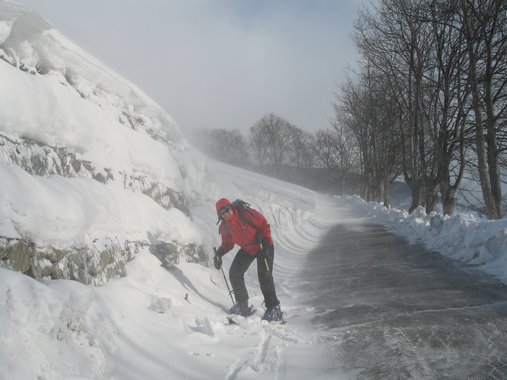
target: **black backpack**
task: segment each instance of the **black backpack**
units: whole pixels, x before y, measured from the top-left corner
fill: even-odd
[[[246,209],[250,209],[250,204],[240,199],[236,199],[232,204],[238,211],[240,213]]]

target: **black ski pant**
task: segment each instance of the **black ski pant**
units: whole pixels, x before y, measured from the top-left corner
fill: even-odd
[[[252,255],[245,253],[241,248],[237,253],[230,267],[229,275],[237,303],[246,305],[248,302],[248,293],[245,285],[244,276],[245,273],[253,261],[257,258],[257,265],[258,277],[265,304],[268,309],[279,304],[277,297],[272,273],[274,257],[274,247],[270,246],[256,255]]]

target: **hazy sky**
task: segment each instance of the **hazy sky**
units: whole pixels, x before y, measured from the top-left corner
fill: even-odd
[[[70,39],[143,90],[173,116],[182,130],[190,128],[235,128],[246,130],[265,114],[272,112],[301,128],[310,131],[329,127],[336,84],[343,80],[346,68],[355,66],[356,57],[351,38],[353,26],[362,0],[94,0],[16,0],[34,9]]]

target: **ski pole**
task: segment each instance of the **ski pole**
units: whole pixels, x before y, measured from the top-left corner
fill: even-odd
[[[221,270],[228,290],[231,300],[233,304],[233,306],[237,304],[236,303],[233,297],[233,293],[230,288],[226,277],[224,271],[222,267]]]
[[[236,304],[236,303],[233,297],[233,293],[230,288],[225,274],[222,265],[220,268],[224,279],[232,302],[234,307]],[[213,248],[216,256],[217,253],[216,248]]]
[[[270,268],[269,270],[269,265],[267,260],[268,259],[264,258],[264,262],[266,267],[267,272],[269,272]]]

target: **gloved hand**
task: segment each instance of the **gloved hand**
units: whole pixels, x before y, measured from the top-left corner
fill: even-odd
[[[220,270],[222,266],[222,260],[221,256],[215,255],[214,258],[214,265],[217,270]]]
[[[220,248],[216,249],[215,247],[214,249],[215,254],[214,259],[214,265],[217,270],[221,269],[222,265],[222,257],[224,254]]]

